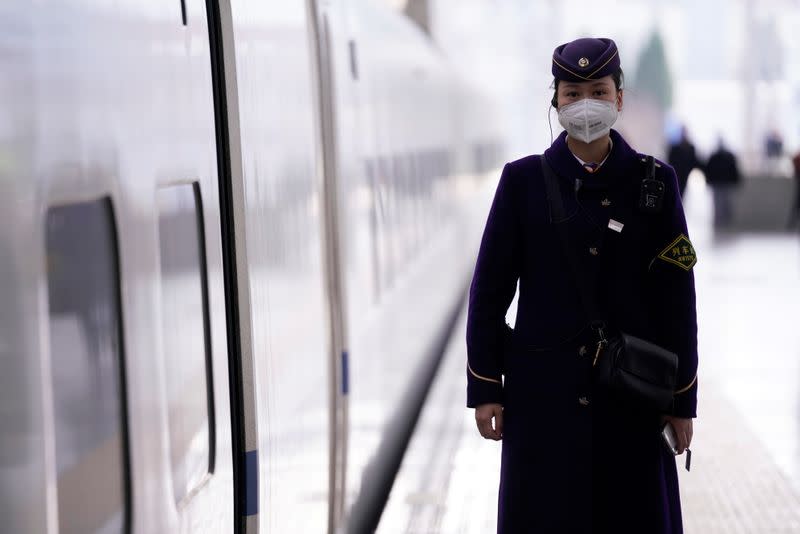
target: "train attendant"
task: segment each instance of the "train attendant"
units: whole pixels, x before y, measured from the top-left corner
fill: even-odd
[[[666,446],[661,431],[667,422],[676,433],[678,454],[683,454],[692,441],[692,418],[696,417],[697,365],[695,294],[693,270],[697,258],[689,238],[674,169],[637,153],[612,126],[623,107],[623,78],[617,46],[611,39],[582,38],[555,48],[552,63],[555,92],[552,103],[565,130],[543,154],[530,156],[505,165],[486,224],[470,292],[467,334],[468,358],[468,406],[474,408],[479,433],[487,439],[502,440],[502,462],[498,509],[499,534],[562,533],[675,534],[683,532],[675,455]],[[656,408],[630,393],[599,384],[595,365],[605,357],[606,337],[623,332],[672,353],[672,384],[667,390],[667,408]],[[505,325],[505,316],[519,282],[519,303],[513,333]]]

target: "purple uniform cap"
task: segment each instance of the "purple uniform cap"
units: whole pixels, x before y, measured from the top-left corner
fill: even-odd
[[[612,74],[620,68],[620,60],[617,46],[613,40],[606,38],[580,38],[556,48],[553,55],[552,74],[557,80],[576,82],[592,81]]]

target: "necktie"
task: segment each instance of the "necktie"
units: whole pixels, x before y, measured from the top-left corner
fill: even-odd
[[[594,173],[599,167],[600,165],[597,163],[586,163],[582,165],[586,171],[590,173]]]

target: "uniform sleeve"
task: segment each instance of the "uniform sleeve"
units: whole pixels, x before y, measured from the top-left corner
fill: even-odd
[[[697,395],[698,388],[697,377],[698,364],[696,302],[694,275],[694,267],[697,261],[695,250],[690,240],[682,204],[680,199],[675,171],[665,165],[664,180],[666,187],[666,195],[663,214],[655,231],[655,245],[649,269],[652,291],[652,302],[656,324],[657,343],[677,354],[679,359],[672,415],[683,417],[696,417]]]
[[[519,273],[518,264],[518,233],[516,203],[517,196],[513,190],[512,167],[506,164],[499,182],[485,228],[470,289],[467,325],[467,407],[474,407],[488,403],[502,403],[503,346],[508,333],[505,318],[507,310],[514,296]]]

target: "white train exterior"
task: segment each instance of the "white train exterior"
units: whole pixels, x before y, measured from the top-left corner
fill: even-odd
[[[461,305],[473,262],[474,238],[486,215],[481,176],[498,165],[503,141],[489,100],[460,81],[425,34],[398,13],[364,0],[261,1],[257,0],[7,0],[0,5],[0,514],[0,531],[9,533],[360,532],[372,529],[441,349]]]

